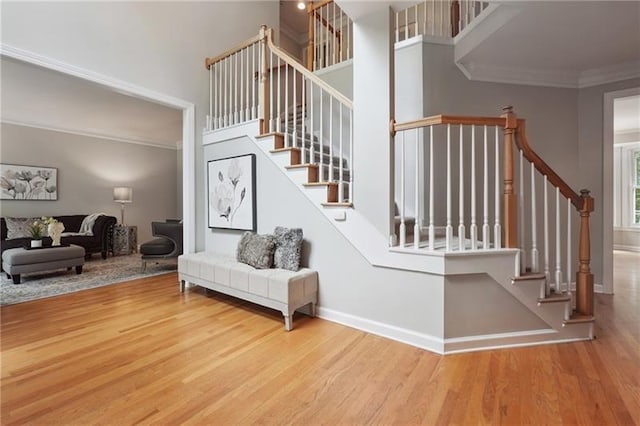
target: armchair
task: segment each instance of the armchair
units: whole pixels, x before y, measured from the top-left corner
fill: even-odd
[[[156,238],[141,245],[140,250],[142,262],[142,272],[146,269],[147,260],[155,260],[172,258],[176,258],[183,253],[183,223],[173,221],[167,222],[152,222],[152,235]]]

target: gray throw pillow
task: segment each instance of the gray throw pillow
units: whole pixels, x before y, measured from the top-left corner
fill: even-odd
[[[257,269],[267,269],[272,267],[273,263],[273,257],[275,249],[275,237],[272,235],[259,235],[252,232],[245,232],[238,244],[236,256],[238,262],[247,264]]]
[[[294,228],[290,229],[282,227],[276,227],[274,233],[276,240],[276,247],[274,255],[274,267],[294,271],[298,271],[300,267],[303,237],[303,232],[301,228]]]
[[[26,238],[30,238],[31,236],[29,229],[31,225],[35,222],[41,223],[40,218],[14,218],[6,217],[5,220],[7,228],[7,240],[13,239]],[[45,234],[43,232],[43,237]]]

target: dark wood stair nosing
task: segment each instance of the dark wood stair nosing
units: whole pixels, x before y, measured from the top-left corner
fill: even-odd
[[[327,207],[334,207],[349,208],[353,208],[353,203],[349,202],[328,202],[326,203],[322,203],[322,206]]]

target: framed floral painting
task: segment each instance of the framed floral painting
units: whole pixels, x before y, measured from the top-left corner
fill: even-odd
[[[208,161],[207,174],[208,188],[208,228],[219,228],[226,229],[256,231],[255,159],[255,154],[236,156]]]
[[[1,192],[0,199],[5,200],[38,201],[50,201],[59,199],[58,198],[57,168],[6,164],[0,164],[0,184]]]

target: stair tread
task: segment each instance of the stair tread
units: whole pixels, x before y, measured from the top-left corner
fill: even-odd
[[[549,303],[562,302],[566,302],[571,300],[571,296],[569,294],[565,293],[553,293],[543,298],[538,298],[538,303]]]
[[[322,203],[322,206],[327,207],[347,207],[351,208],[353,207],[353,203],[347,202],[325,202],[327,203]]]
[[[584,315],[576,313],[573,313],[570,318],[570,319],[562,321],[565,325],[570,324],[588,323],[593,322],[595,321],[595,317],[592,315]]]
[[[308,183],[304,183],[303,186],[313,187],[316,186],[333,186],[333,185],[337,186],[339,184],[336,182],[312,182]]]
[[[284,137],[284,134],[279,132],[270,132],[265,134],[257,135],[255,138],[257,139],[271,137],[276,136],[280,136]]]
[[[512,280],[513,282],[524,281],[531,281],[536,280],[547,279],[546,278],[545,274],[535,273],[525,273],[518,277],[513,277]]]
[[[316,164],[311,164],[308,163],[304,164],[292,165],[286,166],[287,169],[306,168],[316,168],[319,166]]]
[[[270,150],[270,153],[277,153],[294,151],[298,151],[300,150],[299,148],[291,147],[287,147],[283,148],[278,148]]]

